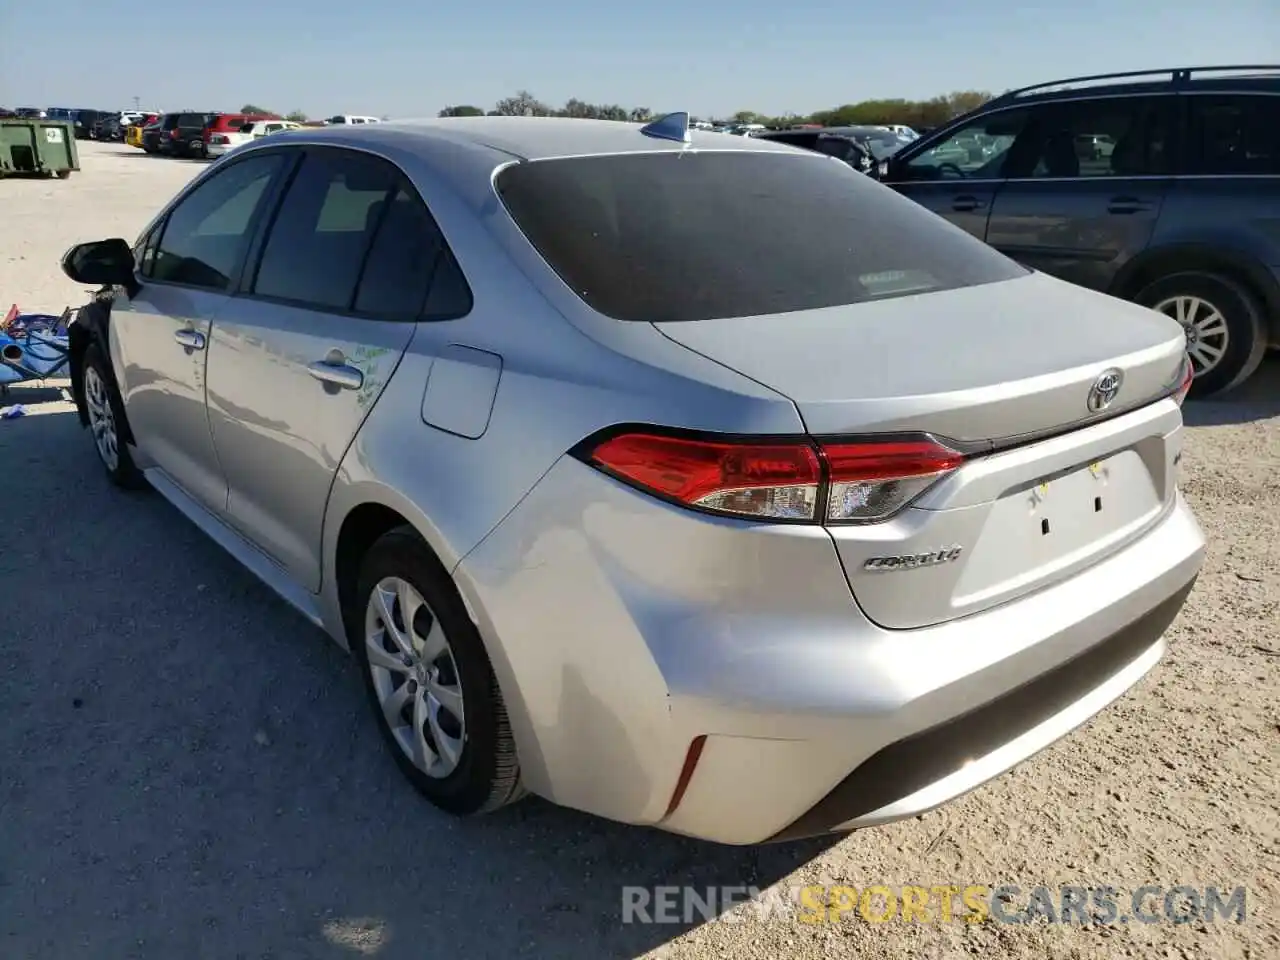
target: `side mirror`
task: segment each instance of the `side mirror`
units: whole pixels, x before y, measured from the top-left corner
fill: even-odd
[[[135,285],[134,271],[135,265],[132,250],[128,242],[120,237],[104,240],[79,244],[68,250],[61,260],[61,267],[65,275],[75,282],[87,285],[100,286],[120,285],[132,289]]]

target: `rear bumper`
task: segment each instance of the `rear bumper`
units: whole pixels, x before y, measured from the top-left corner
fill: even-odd
[[[1194,587],[1194,578],[1153,610],[1086,651],[1017,688],[973,710],[884,747],[862,763],[805,814],[770,839],[777,841],[863,827],[912,816],[936,807],[1002,773],[1078,727],[1127,690],[1157,663],[1163,650],[1162,637]]]
[[[486,643],[508,707],[528,788],[559,803],[616,819],[726,843],[746,844],[886,822],[938,806],[1008,769],[1094,715],[1151,669],[1163,651],[1161,635],[1185,599],[1204,559],[1204,536],[1180,495],[1162,519],[1137,541],[1066,581],[982,613],[915,630],[885,630],[868,620],[853,601],[830,539],[822,529],[747,524],[700,516],[651,500],[571,460],[563,460],[455,572]],[[668,812],[691,742],[706,739],[678,806]]]

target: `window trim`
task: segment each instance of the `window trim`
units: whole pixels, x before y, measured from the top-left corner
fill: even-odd
[[[135,264],[135,275],[142,283],[231,297],[235,295],[248,262],[248,258],[267,212],[277,204],[281,174],[287,168],[287,162],[273,173],[264,192],[263,206],[257,211],[248,231],[250,241],[238,258],[225,288],[221,290],[168,280],[161,280],[142,274],[140,270],[141,264]],[[154,236],[157,250],[162,246],[173,212],[202,187],[236,166],[260,156],[278,156],[284,151],[274,150],[261,150],[232,159],[229,163],[211,169],[207,175],[199,177],[170,202],[157,219],[150,232]]]
[[[232,295],[241,299],[376,323],[444,322],[463,318],[473,312],[475,300],[473,289],[437,219],[408,174],[394,161],[374,151],[351,146],[305,144],[283,146],[252,151],[251,155],[267,152],[292,154],[296,158],[286,177],[280,178],[280,186],[272,198],[268,215],[263,217],[248,250],[243,267]],[[432,277],[416,317],[401,319],[386,318],[354,309],[370,253],[387,211],[383,209],[377,225],[366,242],[351,299],[344,309],[319,305],[312,302],[261,294],[254,291],[264,252],[288,191],[308,154],[325,152],[365,156],[390,167],[394,173],[394,189],[403,189],[421,204],[440,236],[440,245],[432,268]],[[466,310],[436,316],[427,315],[426,310],[440,265],[446,251],[463,281],[467,294]]]

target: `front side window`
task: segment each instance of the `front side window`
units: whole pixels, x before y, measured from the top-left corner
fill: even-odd
[[[550,267],[587,305],[619,321],[683,321],[782,313],[848,305],[869,300],[976,285],[1025,275],[1027,270],[912,201],[821,155],[748,151],[644,153],[520,162],[502,170],[495,185],[511,216]]]
[[[156,280],[220,291],[227,290],[235,270],[246,250],[268,192],[267,188],[282,161],[280,154],[247,158],[220,170],[182,199],[169,215],[151,268],[151,277]]]
[[[352,306],[360,269],[386,203],[399,187],[400,173],[391,164],[364,154],[341,150],[316,150],[307,153],[284,198],[263,251],[253,293],[327,310],[346,311]]]
[[[1175,101],[1174,97],[1128,97],[1062,102],[1036,108],[1016,152],[1017,158],[1006,172],[1006,176],[1028,178],[1086,178],[1160,175],[1168,172]]]
[[[999,179],[1005,176],[1005,166],[1015,142],[1026,126],[1028,114],[1024,108],[993,112],[978,118],[952,132],[937,144],[910,158],[900,169],[908,180]]]
[[[1190,97],[1189,174],[1240,176],[1280,175],[1280,95],[1198,95]]]

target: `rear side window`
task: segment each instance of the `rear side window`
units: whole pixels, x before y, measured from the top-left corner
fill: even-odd
[[[1158,175],[1170,172],[1170,145],[1176,100],[1168,96],[1158,96],[1075,101],[1034,108],[1030,123],[1011,152],[1015,157],[1006,175],[1012,177],[1048,178],[1113,177]]]
[[[318,150],[307,153],[283,200],[263,252],[253,291],[258,295],[282,299],[324,310],[345,311],[351,308],[365,255],[380,219],[384,205],[398,187],[399,172],[388,163],[363,154],[338,150]]]
[[[1209,96],[1190,96],[1189,172],[1196,174],[1229,175],[1280,175],[1280,95]]]
[[[470,292],[446,246],[443,236],[426,207],[414,193],[402,186],[382,210],[376,234],[364,267],[354,305],[356,312],[375,318],[390,320],[445,319],[461,316],[471,310]]]
[[[535,161],[512,165],[501,172],[495,185],[510,214],[549,265],[592,309],[617,320],[687,321],[811,310],[894,296],[970,286],[1024,276],[1027,270],[920,206],[841,164],[819,155],[708,151],[634,154]]]

